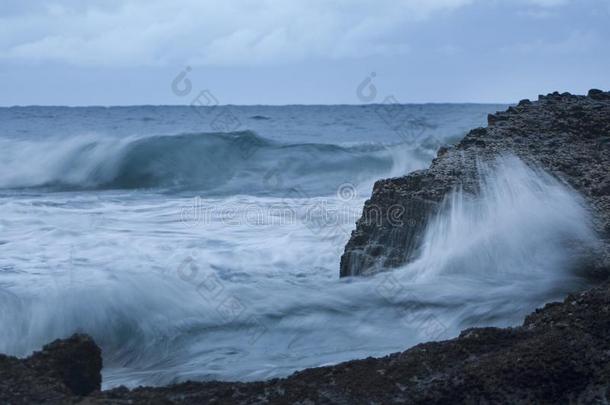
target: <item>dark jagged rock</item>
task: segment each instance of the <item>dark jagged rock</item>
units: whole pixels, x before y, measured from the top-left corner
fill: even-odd
[[[70,403],[77,400],[78,396],[87,395],[100,388],[102,363],[101,350],[89,336],[78,334],[64,340],[57,340],[43,347],[41,351],[33,353],[30,357],[23,359],[8,356],[0,355],[0,403],[13,404],[31,404],[38,403],[61,404]]]
[[[588,97],[589,97],[596,100],[606,100],[610,99],[610,94],[609,92],[605,92],[601,90],[595,89],[591,89],[588,93]]]
[[[25,364],[39,373],[54,377],[62,381],[71,392],[78,395],[87,395],[101,388],[101,375],[102,363],[101,350],[88,335],[76,334],[66,340],[57,340],[43,347],[42,351],[36,352],[25,360]]]
[[[555,93],[539,97],[539,101],[523,100],[506,111],[488,115],[488,128],[473,129],[458,145],[441,150],[429,169],[415,172],[403,177],[378,181],[374,186],[372,197],[366,202],[361,219],[357,223],[341,259],[340,276],[367,275],[390,269],[408,262],[414,258],[420,245],[422,234],[429,219],[437,213],[439,204],[450,190],[459,185],[465,192],[476,193],[479,182],[476,160],[490,160],[502,153],[512,153],[529,163],[539,166],[567,182],[588,200],[597,218],[597,231],[605,242],[605,251],[596,255],[596,263],[591,265],[591,272],[603,274],[610,266],[610,93],[592,89],[587,96]]]

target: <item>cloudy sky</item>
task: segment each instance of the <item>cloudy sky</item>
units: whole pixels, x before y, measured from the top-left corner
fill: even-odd
[[[209,90],[221,104],[317,104],[380,102],[389,95],[402,102],[511,102],[556,90],[582,93],[593,87],[610,89],[610,0],[92,0],[3,0],[0,9],[0,105],[90,105],[189,104],[201,90]],[[187,73],[178,81],[171,85],[181,72]]]

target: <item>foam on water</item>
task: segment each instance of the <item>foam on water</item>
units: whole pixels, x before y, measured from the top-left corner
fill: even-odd
[[[103,348],[105,387],[119,385],[160,384],[191,379],[253,380],[285,375],[299,369],[401,350],[423,341],[453,337],[464,327],[480,324],[504,326],[518,324],[534,307],[555,299],[586,282],[577,273],[573,252],[594,243],[587,212],[579,196],[554,178],[512,157],[505,157],[488,166],[482,165],[481,191],[475,198],[457,190],[445,202],[445,208],[428,226],[421,254],[416,261],[392,272],[365,279],[338,279],[338,259],[367,195],[240,195],[201,198],[194,207],[192,198],[132,190],[85,193],[28,194],[0,200],[3,255],[0,259],[1,277],[0,352],[24,355],[52,339],[80,331],[92,334]],[[328,221],[310,220],[312,207],[343,213]],[[184,212],[195,209],[210,209],[211,215],[189,217],[193,220],[184,224]],[[388,167],[396,169],[405,166],[398,161]]]
[[[465,105],[395,106],[397,123],[383,120],[376,106],[221,107],[195,113],[188,107],[66,108],[0,108],[0,352],[24,356],[53,339],[79,331],[91,334],[104,349],[104,386],[162,384],[189,379],[253,380],[286,375],[295,370],[402,350],[419,342],[453,337],[463,328],[479,324],[505,326],[518,324],[529,311],[586,283],[577,270],[579,257],[594,240],[581,198],[562,183],[510,156],[481,166],[481,192],[475,197],[457,190],[449,196],[438,216],[430,221],[418,259],[400,269],[368,278],[339,279],[339,258],[375,180],[427,167],[440,144],[462,136],[465,130],[482,124],[498,106]],[[230,112],[249,127],[224,134],[211,130],[205,120],[214,111]],[[401,123],[425,123],[400,132],[395,127]]]

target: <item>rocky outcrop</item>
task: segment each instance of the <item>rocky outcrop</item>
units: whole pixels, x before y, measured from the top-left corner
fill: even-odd
[[[75,390],[82,394],[92,388],[99,389],[99,351],[92,348],[90,339],[80,336],[46,346],[41,353],[24,360],[0,356],[0,402],[15,404],[35,403],[130,404],[188,404],[199,403],[222,404],[384,404],[510,403],[514,404],[603,403],[610,401],[610,283],[569,297],[562,303],[550,304],[528,316],[522,326],[508,329],[480,328],[464,330],[458,338],[446,341],[421,344],[406,351],[381,358],[371,358],[297,372],[288,378],[249,383],[213,382],[190,382],[164,387],[142,387],[131,390],[122,387],[107,391],[95,391],[83,398]],[[92,380],[75,378],[79,371]]]
[[[454,147],[442,147],[429,169],[415,172],[403,177],[378,181],[374,186],[372,197],[366,202],[361,219],[357,223],[341,259],[340,276],[367,275],[390,269],[408,262],[416,256],[428,220],[437,213],[439,204],[452,189],[459,185],[465,192],[476,193],[479,182],[476,160],[489,161],[501,154],[512,153],[529,163],[539,166],[566,182],[586,197],[596,216],[597,231],[605,242],[604,251],[596,254],[596,263],[591,264],[596,273],[604,273],[610,265],[610,153],[610,93],[592,89],[587,96],[555,93],[539,97],[538,101],[523,100],[506,111],[488,116],[488,128],[476,128]]]
[[[7,404],[63,403],[70,403],[79,397],[90,394],[101,388],[101,375],[102,363],[101,350],[89,336],[76,334],[66,340],[57,340],[43,347],[41,351],[33,353],[30,357],[23,359],[0,355],[0,403]]]
[[[86,395],[101,388],[101,377],[102,363],[101,350],[88,335],[76,334],[66,340],[57,340],[43,347],[41,351],[33,353],[25,362],[26,366],[40,374],[59,380],[73,393],[77,395]]]

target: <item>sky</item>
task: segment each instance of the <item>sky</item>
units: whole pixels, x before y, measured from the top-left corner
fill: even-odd
[[[2,0],[0,7],[0,105],[87,105],[204,104],[211,99],[221,104],[356,104],[382,102],[388,98],[403,103],[450,102],[488,102],[509,103],[554,91],[584,93],[591,88],[610,89],[610,0],[185,0]]]

